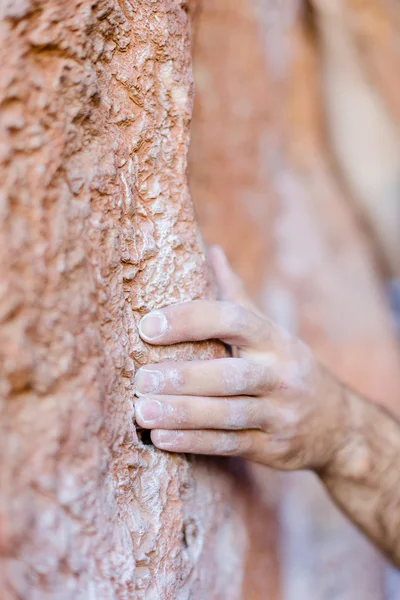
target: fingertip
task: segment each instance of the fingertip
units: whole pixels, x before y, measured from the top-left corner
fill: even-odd
[[[217,244],[211,244],[213,245],[209,246],[208,252],[211,253],[222,253],[224,256],[225,254],[221,245]]]
[[[153,429],[151,432],[151,438],[152,442],[157,448],[161,449],[170,450],[179,439],[182,433],[174,430],[169,430]]]
[[[162,310],[158,310],[149,313],[142,318],[138,327],[140,337],[145,341],[151,344],[159,342],[168,329],[169,325],[167,317]]]
[[[210,263],[213,269],[218,287],[220,300],[229,300],[233,302],[240,300],[242,293],[242,282],[233,269],[222,247],[218,246],[213,246],[210,250]]]
[[[216,265],[220,264],[229,265],[228,260],[225,253],[223,249],[220,245],[213,245],[209,247],[207,255],[213,266]]]
[[[148,395],[146,396],[142,396],[135,401],[135,415],[136,421],[142,428],[149,428],[162,421],[164,416],[164,406],[154,398]]]

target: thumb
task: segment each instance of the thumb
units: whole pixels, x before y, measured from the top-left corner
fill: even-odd
[[[253,311],[258,312],[247,293],[241,280],[238,275],[234,272],[229,263],[224,252],[220,246],[213,246],[209,248],[207,258],[215,274],[219,294],[219,299],[239,304]]]

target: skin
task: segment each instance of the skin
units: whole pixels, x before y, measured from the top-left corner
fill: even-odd
[[[217,301],[200,300],[174,306],[145,315],[140,324],[140,336],[147,342],[156,346],[218,338],[233,347],[235,357],[204,361],[152,364],[140,369],[136,376],[136,420],[141,427],[150,429],[153,445],[165,451],[217,455],[236,455],[281,470],[313,470],[339,506],[387,555],[395,564],[400,565],[400,424],[382,409],[348,390],[320,365],[309,348],[273,323],[269,318],[259,312],[246,295],[242,283],[232,271],[221,249],[211,248],[210,258],[219,286],[221,299]]]

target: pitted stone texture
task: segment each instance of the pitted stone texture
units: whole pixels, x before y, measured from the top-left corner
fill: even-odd
[[[188,191],[186,172],[189,123],[193,96],[186,2],[167,0],[7,0],[0,9],[0,469],[0,586],[2,599],[58,600],[158,599],[215,598],[240,600],[257,509],[249,516],[250,493],[242,487],[246,471],[209,460],[188,461],[185,457],[165,454],[141,443],[134,426],[133,378],[136,367],[150,360],[220,356],[226,351],[216,344],[182,345],[156,353],[139,340],[137,320],[150,309],[212,294],[207,281],[207,269]]]

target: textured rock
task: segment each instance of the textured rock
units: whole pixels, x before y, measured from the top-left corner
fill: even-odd
[[[400,395],[399,356],[388,307],[376,265],[376,257],[371,244],[352,209],[353,202],[333,159],[326,133],[325,106],[321,92],[319,49],[314,24],[299,1],[241,0],[236,2],[204,0],[198,19],[194,50],[194,67],[196,94],[190,164],[191,185],[200,222],[208,243],[220,242],[251,290],[266,310],[284,325],[307,340],[322,360],[339,376],[359,391],[397,410]],[[384,597],[385,577],[384,568],[376,553],[343,518],[309,477],[301,474],[286,478],[288,490],[282,503],[285,591],[287,600],[340,598],[363,599]],[[337,1],[325,0],[325,10],[337,8]]]
[[[274,585],[263,575],[277,565],[270,549],[275,539],[266,501],[258,492],[258,484],[241,462],[200,460],[168,455],[143,444],[134,427],[133,384],[134,368],[150,360],[218,356],[226,351],[216,344],[183,345],[157,353],[139,340],[136,322],[149,309],[211,294],[203,252],[189,196],[186,174],[188,131],[193,93],[186,4],[177,0],[45,0],[9,0],[1,5],[0,40],[0,337],[0,586],[2,599],[52,599],[97,600],[137,598],[170,600],[190,598],[256,598]]]

